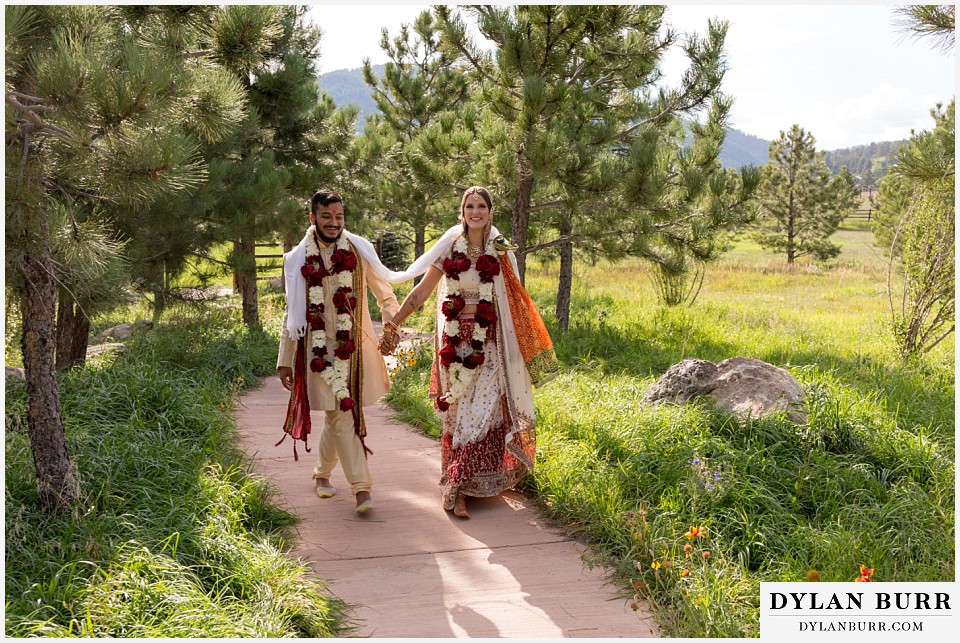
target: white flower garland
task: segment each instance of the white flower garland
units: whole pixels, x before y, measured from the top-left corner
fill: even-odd
[[[476,368],[472,369],[467,368],[460,362],[455,362],[448,366],[451,382],[448,390],[444,397],[447,403],[451,404],[462,397],[472,384],[476,374]],[[479,299],[481,303],[493,304],[493,283],[479,283]],[[456,319],[446,321],[444,325],[444,332],[448,337],[455,338],[460,334],[460,322]],[[486,341],[487,328],[481,326],[475,319],[471,339],[482,342]],[[447,279],[448,296],[459,296],[461,292],[460,281],[456,279]],[[467,235],[461,235],[453,245],[453,250],[467,255]],[[484,253],[496,257],[493,240],[489,238]],[[476,260],[472,260],[469,270],[476,271]]]
[[[331,365],[323,369],[320,373],[321,378],[330,386],[338,402],[350,397],[348,381],[349,373],[349,356],[345,359],[340,359],[334,354],[331,358]],[[353,282],[353,270],[344,270],[331,275],[335,280],[334,292],[343,287],[352,288]],[[306,251],[306,258],[320,256],[320,250],[315,240],[315,226],[311,226],[307,236]],[[352,315],[348,313],[337,313],[336,318],[335,331],[352,330]],[[309,301],[314,304],[322,304],[324,296],[323,286],[309,286],[308,291]],[[312,332],[312,338],[313,348],[325,349],[328,332],[325,328],[324,332]],[[334,246],[334,250],[343,250],[347,252],[352,252],[349,243],[342,234]]]

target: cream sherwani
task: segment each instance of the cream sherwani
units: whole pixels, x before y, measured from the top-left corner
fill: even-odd
[[[363,448],[354,430],[351,412],[341,412],[332,389],[324,379],[307,367],[307,388],[311,411],[314,421],[322,410],[325,417],[320,434],[318,460],[313,472],[313,478],[329,478],[338,461],[342,462],[344,472],[354,494],[371,489],[372,481]],[[362,307],[361,318],[362,336],[355,339],[357,349],[361,351],[362,373],[362,404],[366,406],[376,402],[390,389],[390,379],[384,360],[377,348],[378,339],[374,331],[366,294],[367,287],[373,293],[385,321],[391,321],[399,308],[399,303],[390,285],[373,271],[367,270],[358,254],[358,270],[362,270],[364,287],[354,295]],[[336,280],[328,278],[323,282],[325,332],[328,360],[333,357],[336,346],[336,308],[332,303]],[[284,315],[277,366],[294,368],[297,344],[286,332],[287,319]],[[321,243],[319,248],[324,264],[329,267],[334,246]],[[312,332],[308,326],[305,344],[307,364],[311,360]],[[299,273],[300,267],[288,265],[289,252],[284,259],[285,271],[294,270]]]

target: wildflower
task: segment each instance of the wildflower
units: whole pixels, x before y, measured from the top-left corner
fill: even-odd
[[[870,578],[874,572],[874,569],[869,569],[864,565],[860,565],[860,577],[853,582],[872,582],[872,579]]]
[[[684,545],[683,550],[686,552],[690,552],[692,549],[692,545],[689,543],[688,543]]]
[[[639,589],[643,587],[643,583],[640,581],[635,581],[633,582],[633,586],[635,589]]]
[[[812,582],[818,582],[820,579],[820,575],[817,569],[810,569],[806,574],[807,581]]]
[[[661,568],[662,564],[658,561],[653,561],[651,564],[651,568],[655,570],[657,570]]]
[[[634,532],[633,535],[634,540],[638,540],[640,539],[640,535],[639,532]]]
[[[681,572],[681,576],[685,578],[690,576],[690,570],[686,569],[685,569]]]
[[[707,559],[711,557],[711,552],[706,550],[703,551],[702,552],[702,557],[703,559]]]
[[[633,611],[637,611],[639,608],[638,602],[634,601],[632,603],[631,601],[630,607]]]
[[[667,559],[663,561],[662,566],[664,568],[668,568],[672,567],[672,561],[668,559]]]
[[[685,535],[688,540],[695,538],[702,537],[705,533],[705,528],[693,526],[691,526],[688,531]]]

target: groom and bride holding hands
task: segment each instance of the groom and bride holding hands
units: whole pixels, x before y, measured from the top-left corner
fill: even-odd
[[[391,384],[382,356],[395,352],[400,340],[399,326],[437,290],[433,361],[428,391],[442,425],[440,487],[443,506],[460,518],[469,518],[465,497],[492,497],[514,486],[533,466],[536,441],[532,387],[549,379],[558,369],[552,343],[536,308],[517,278],[516,260],[508,242],[492,224],[492,201],[488,190],[475,186],[463,192],[458,222],[404,272],[386,269],[369,241],[345,230],[343,199],[334,190],[319,190],[311,200],[310,226],[300,244],[284,256],[285,309],[277,366],[280,381],[291,394],[283,431],[295,439],[305,443],[314,419],[322,418],[317,462],[312,473],[318,496],[326,499],[337,493],[329,479],[339,460],[361,515],[373,509],[363,406],[376,403]],[[377,344],[365,294],[368,287],[375,297],[383,319],[383,333]],[[422,276],[400,305],[390,285]]]

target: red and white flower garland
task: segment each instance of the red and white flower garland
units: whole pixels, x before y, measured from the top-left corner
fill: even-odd
[[[489,328],[497,322],[496,309],[493,300],[493,278],[501,273],[492,238],[488,240],[484,253],[472,263],[466,252],[467,248],[467,235],[461,235],[453,245],[451,256],[443,261],[447,282],[447,297],[440,309],[445,318],[443,343],[439,355],[442,366],[448,369],[450,385],[446,394],[437,398],[437,408],[443,413],[469,389],[476,374],[476,370],[484,361],[483,346]],[[466,304],[461,292],[459,276],[471,268],[477,270],[480,278],[479,297],[470,343],[471,353],[462,358],[456,350],[461,345],[459,317]]]
[[[353,333],[353,313],[358,302],[353,294],[353,272],[357,266],[357,258],[346,238],[342,235],[335,243],[329,270],[323,263],[315,237],[315,225],[308,230],[306,249],[306,260],[300,271],[307,281],[308,292],[307,311],[307,321],[312,331],[312,358],[310,362],[311,371],[318,373],[330,385],[342,411],[350,411],[356,405],[349,392],[349,368],[351,356],[356,349]],[[335,358],[332,363],[327,360],[326,335],[323,314],[325,308],[323,282],[325,278],[332,275],[335,279],[335,287],[332,302],[336,309],[336,339],[338,346],[334,350]]]

